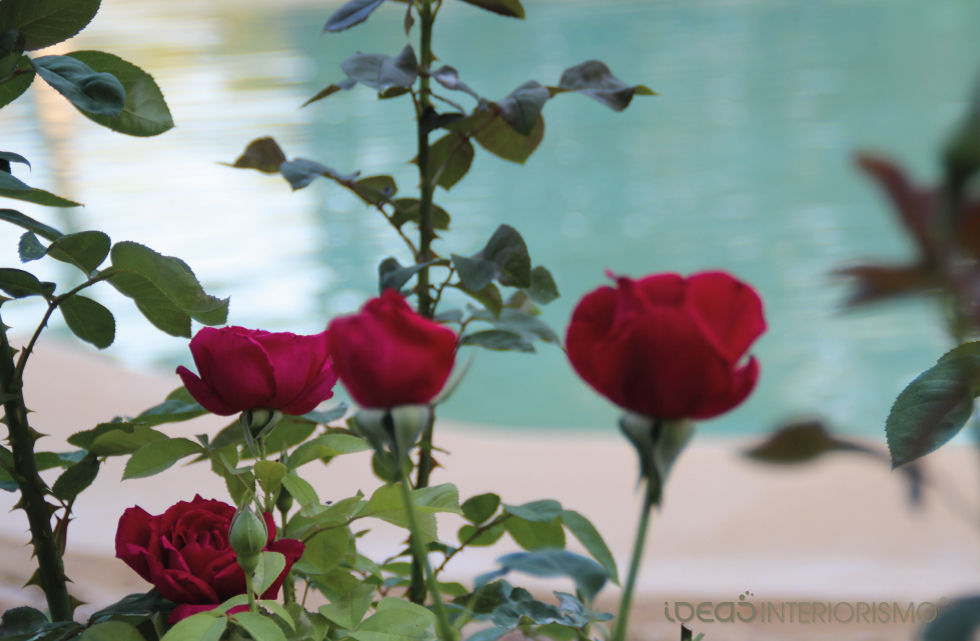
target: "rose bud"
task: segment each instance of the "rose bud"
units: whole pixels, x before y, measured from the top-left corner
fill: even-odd
[[[389,408],[404,405],[421,405],[429,403],[442,389],[452,369],[457,345],[457,337],[453,331],[417,314],[396,291],[388,289],[379,297],[369,300],[358,313],[333,319],[328,326],[328,344],[333,367],[354,400],[364,408]]]
[[[742,363],[751,344],[766,329],[760,297],[751,287],[722,272],[701,272],[686,279],[676,274],[658,274],[635,280],[625,277],[616,277],[616,287],[603,286],[584,296],[575,309],[566,335],[567,356],[577,373],[593,388],[624,409],[659,419],[708,419],[739,405],[754,388],[760,368],[754,356]]]
[[[217,415],[230,415],[248,410],[278,410],[287,415],[301,415],[311,411],[320,403],[333,395],[332,389],[337,380],[329,361],[326,332],[308,336],[289,333],[275,333],[232,326],[218,329],[203,327],[189,343],[198,372],[197,376],[186,367],[178,367],[177,371],[189,393],[207,410]]]
[[[237,555],[238,564],[246,574],[253,573],[258,564],[261,553],[264,549],[268,538],[268,530],[265,523],[246,505],[237,511],[231,522],[229,530],[229,544]]]

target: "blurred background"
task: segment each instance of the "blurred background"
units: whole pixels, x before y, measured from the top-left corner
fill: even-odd
[[[604,282],[603,270],[630,275],[722,268],[757,286],[765,301],[770,329],[753,350],[764,368],[757,391],[740,410],[703,425],[707,433],[758,434],[793,416],[818,413],[843,432],[883,439],[884,420],[897,393],[950,346],[935,305],[919,299],[843,314],[847,286],[830,273],[859,259],[903,260],[911,251],[874,184],[855,171],[852,155],[858,149],[881,151],[903,162],[918,181],[936,180],[938,147],[963,112],[980,66],[980,10],[966,0],[822,0],[607,0],[596,2],[525,0],[527,21],[503,19],[462,3],[446,2],[435,30],[435,53],[483,96],[501,98],[528,79],[555,85],[564,68],[591,58],[602,59],[624,82],[645,84],[659,93],[617,114],[578,94],[560,95],[546,105],[546,138],[523,168],[480,151],[467,178],[435,199],[454,219],[441,250],[475,253],[500,223],[511,223],[524,234],[534,262],[552,270],[563,296],[545,309],[545,319],[562,335],[572,307],[582,294]],[[403,6],[387,2],[356,30],[320,36],[321,27],[340,0],[270,2],[105,0],[94,23],[64,48],[109,50],[151,72],[165,94],[177,127],[152,141],[126,137],[89,123],[61,98],[31,90],[0,114],[6,146],[32,160],[29,182],[86,204],[61,213],[24,204],[23,212],[69,231],[96,228],[187,260],[211,294],[231,297],[230,323],[276,331],[315,332],[376,293],[376,264],[390,254],[408,262],[397,239],[378,214],[327,180],[293,194],[283,178],[227,168],[251,139],[271,134],[291,157],[308,157],[343,172],[390,173],[409,194],[416,185],[412,107],[408,99],[380,101],[363,86],[301,109],[300,104],[343,75],[338,64],[357,50],[395,55],[404,45]],[[495,426],[587,429],[614,425],[618,411],[576,379],[559,348],[544,344],[534,356],[480,352],[442,416]],[[169,371],[190,360],[184,339],[168,338],[148,325],[128,301],[117,301],[117,339],[109,352],[129,366]],[[29,333],[44,310],[20,303],[3,316],[19,335]],[[0,259],[16,265],[16,229],[4,226]]]

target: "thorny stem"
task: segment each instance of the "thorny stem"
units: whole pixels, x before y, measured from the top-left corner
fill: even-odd
[[[9,343],[5,327],[0,319],[0,391],[3,395],[4,419],[7,424],[13,459],[13,475],[21,494],[21,505],[27,514],[34,551],[38,565],[37,580],[45,594],[51,619],[55,621],[72,621],[72,606],[67,587],[61,551],[52,529],[49,507],[45,499],[48,488],[38,472],[34,450],[35,438],[29,426],[23,394],[21,372],[14,364],[14,351]],[[41,328],[56,305],[52,304],[42,323]],[[20,363],[26,362],[26,351],[20,357]],[[32,346],[40,331],[40,326],[31,341]]]
[[[422,72],[419,76],[419,86],[417,112],[417,127],[418,147],[417,160],[420,178],[419,247],[415,263],[425,263],[433,258],[431,247],[434,236],[432,213],[434,183],[430,174],[430,167],[428,131],[423,122],[424,117],[431,107],[429,70],[433,61],[432,46],[432,33],[435,16],[433,12],[432,0],[414,0],[420,18],[420,64]],[[421,542],[413,531],[411,538],[413,555],[410,593],[413,601],[423,603],[426,595],[426,582],[422,569],[428,565],[427,557],[419,552]],[[432,422],[421,437],[420,454],[416,487],[426,487],[432,464]],[[418,311],[423,317],[432,318],[435,311],[431,296],[429,266],[421,268],[417,275]],[[439,595],[437,590],[432,597],[439,603]],[[404,478],[403,485],[407,488],[408,479]],[[449,636],[443,641],[451,641]]]

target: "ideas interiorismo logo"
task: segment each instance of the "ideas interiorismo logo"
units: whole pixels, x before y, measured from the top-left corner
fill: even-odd
[[[696,602],[677,601],[664,603],[664,615],[672,623],[688,624],[694,622],[713,624],[719,623],[828,625],[833,624],[924,624],[934,621],[948,601],[945,597],[936,602],[860,601],[755,601],[753,592],[745,591],[734,601],[714,602],[710,601]]]

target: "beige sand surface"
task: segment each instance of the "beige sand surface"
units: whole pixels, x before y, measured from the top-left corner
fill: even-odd
[[[980,590],[980,477],[975,452],[965,447],[948,447],[929,457],[927,473],[940,490],[927,489],[923,507],[909,507],[903,480],[884,465],[853,454],[829,456],[805,466],[787,468],[759,465],[738,456],[745,441],[699,438],[681,457],[670,480],[663,510],[655,515],[639,590],[641,604],[634,618],[636,638],[676,640],[676,626],[665,618],[675,603],[728,602],[749,590],[749,601],[762,608],[771,602],[922,603]],[[622,569],[628,559],[638,509],[633,452],[614,430],[569,434],[439,423],[437,441],[446,451],[432,482],[456,482],[463,497],[494,490],[510,503],[553,497],[588,516],[606,538]],[[81,496],[71,528],[68,573],[75,581],[75,592],[94,607],[148,586],[112,556],[116,521],[124,508],[138,504],[153,513],[199,492],[206,497],[227,498],[224,486],[202,465],[178,466],[150,479],[121,481],[121,463],[111,460],[91,489]],[[67,435],[118,415],[132,415],[157,403],[180,382],[175,376],[130,372],[85,348],[42,344],[27,371],[28,402],[35,428],[51,436],[40,442],[45,449],[58,450]],[[909,639],[915,627],[861,619],[830,624],[761,622],[690,624],[709,639]],[[19,589],[31,571],[26,520],[19,510],[0,520],[0,607],[39,602],[39,592]],[[328,466],[308,466],[306,475],[323,499],[347,497],[359,490],[369,494],[380,484],[370,473],[366,454],[338,458]],[[491,550],[476,549],[453,560],[446,573],[465,581],[493,567],[494,558],[515,548],[506,541]],[[366,555],[384,558],[400,540],[403,533],[390,528],[373,531],[362,540]],[[164,428],[174,436],[216,431],[228,421],[209,417]],[[607,588],[606,605],[613,608],[618,588]],[[14,495],[3,493],[0,505],[10,509]],[[451,517],[440,522],[442,529],[458,525]]]

